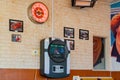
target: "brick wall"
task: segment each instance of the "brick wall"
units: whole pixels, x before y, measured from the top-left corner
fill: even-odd
[[[47,5],[47,6],[49,10],[49,17],[47,21],[43,24],[36,24],[30,21],[27,15],[27,10],[30,4],[36,1],[36,0],[0,0],[0,6],[1,4],[0,13],[0,68],[34,68],[38,69],[40,64],[39,57],[39,55],[32,55],[32,51],[35,49],[39,49],[39,43],[41,39],[53,36],[55,37],[64,38],[63,33],[63,28],[66,27],[70,27],[75,29],[75,38],[70,40],[75,40],[75,50],[71,51],[71,69],[93,69],[93,36],[97,36],[104,37],[106,40],[106,47],[105,45],[106,51],[106,65],[107,69],[110,69],[110,40],[109,38],[110,34],[109,29],[110,31],[110,13],[109,0],[103,1],[105,0],[99,0],[93,8],[85,8],[81,9],[78,7],[72,7],[71,4],[71,0],[54,0],[54,5],[52,4],[52,0],[37,0],[42,2]],[[13,32],[9,31],[9,19],[15,19],[24,21],[24,31],[23,33],[19,32]],[[89,40],[80,40],[79,37],[79,29],[84,29],[89,30]],[[22,42],[12,42],[11,39],[11,35],[14,34],[21,34],[22,38]],[[53,27],[52,24],[52,5],[54,6],[53,11]],[[52,26],[53,28],[53,33],[52,30]]]

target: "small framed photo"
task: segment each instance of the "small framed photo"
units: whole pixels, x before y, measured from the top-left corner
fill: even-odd
[[[69,38],[74,38],[74,28],[64,27],[64,37]]]
[[[12,34],[12,42],[21,42],[21,35],[19,34]]]
[[[79,29],[79,39],[88,40],[89,40],[89,31],[87,30]]]
[[[70,46],[70,50],[74,50],[75,45],[75,41],[74,40],[66,39],[68,42]]]
[[[9,29],[10,31],[19,32],[23,32],[23,21],[19,20],[17,20],[9,19]]]

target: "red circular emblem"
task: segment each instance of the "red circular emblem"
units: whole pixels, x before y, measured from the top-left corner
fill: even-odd
[[[36,2],[32,4],[29,8],[28,14],[30,19],[34,22],[39,23],[45,23],[43,22],[47,21],[49,13],[48,10],[47,6],[41,2]]]

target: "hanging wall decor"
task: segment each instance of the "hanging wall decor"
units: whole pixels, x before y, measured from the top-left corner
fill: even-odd
[[[9,29],[10,31],[19,32],[23,32],[23,21],[19,20],[17,20],[9,19]]]
[[[89,40],[89,31],[87,30],[79,29],[79,39],[88,40]]]
[[[75,41],[74,40],[66,39],[68,42],[70,46],[70,50],[74,50],[75,45]]]
[[[114,71],[120,71],[120,46],[119,48],[120,44],[120,0],[116,1],[113,1],[111,4],[111,28],[110,30],[111,34],[111,38],[110,36],[111,40],[111,70]]]
[[[12,34],[11,38],[12,36],[12,42],[21,42],[21,35],[19,34]]]
[[[35,2],[31,4],[28,9],[28,16],[31,21],[37,23],[43,23],[47,21],[49,14],[48,8],[47,7],[44,3],[40,2]]]
[[[69,38],[74,38],[74,28],[64,27],[64,37]]]
[[[86,7],[93,7],[95,4],[97,0],[71,0],[72,2],[72,6],[83,8]]]

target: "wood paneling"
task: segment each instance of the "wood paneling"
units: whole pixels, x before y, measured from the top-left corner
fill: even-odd
[[[35,70],[29,69],[0,69],[0,80],[34,80],[35,72]]]
[[[41,76],[39,70],[35,69],[0,69],[0,80],[47,80],[45,79],[50,80],[72,80],[73,75],[75,75],[85,77],[109,77],[110,76],[110,72],[108,71],[99,71],[85,70],[71,70],[71,73],[69,77],[59,79],[55,79],[47,78],[43,76]],[[115,80],[120,80],[120,72],[112,72],[111,74],[114,79]]]
[[[116,71],[118,72],[112,72],[112,76],[114,79],[115,80],[120,80],[120,71]]]

